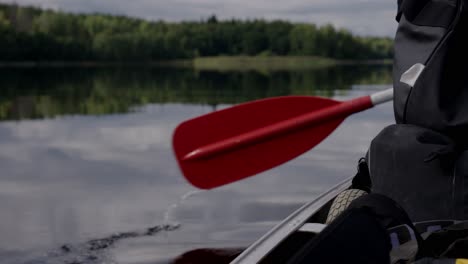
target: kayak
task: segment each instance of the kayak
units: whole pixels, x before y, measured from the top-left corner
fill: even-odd
[[[326,221],[333,202],[337,196],[351,186],[352,177],[336,185],[312,201],[306,204],[297,210],[246,249],[235,259],[230,264],[274,263],[287,263],[296,253],[300,251],[301,247],[311,240],[326,227]]]
[[[323,230],[327,228],[326,234],[330,235],[330,227],[340,214],[344,212],[353,201],[366,194],[366,198],[374,195],[358,189],[352,189],[353,177],[338,184],[297,210],[242,252],[230,264],[275,263],[307,263],[300,257],[311,249],[307,247],[313,241],[322,240],[318,237]],[[446,254],[443,263],[452,264],[468,263],[468,255],[465,250],[465,244],[461,245],[468,232],[468,221],[444,219],[430,220],[392,226],[386,229],[386,237],[390,237],[391,250],[389,255],[391,262],[384,263],[440,263],[430,261],[426,259],[414,262],[398,262],[402,260],[415,260],[417,252],[423,252],[433,258],[442,249],[452,253]],[[363,247],[361,254],[371,247],[364,245],[365,239],[350,240],[358,243],[358,247]],[[418,239],[424,238],[424,251],[417,251],[421,245]],[[357,229],[358,236],[363,233],[362,227],[351,226],[352,229]],[[336,251],[346,255],[344,248],[339,247]],[[380,243],[379,240],[371,240],[371,243]],[[351,263],[361,263],[350,258]],[[425,249],[433,250],[427,253]],[[461,257],[456,260],[454,256]],[[381,241],[386,239],[381,237]]]

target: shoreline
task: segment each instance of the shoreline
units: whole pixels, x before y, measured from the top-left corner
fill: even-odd
[[[173,61],[143,61],[137,62],[133,61],[119,62],[88,61],[10,61],[0,61],[0,68],[46,68],[69,67],[91,68],[106,67],[125,67],[158,66],[186,67],[190,67],[192,62],[189,60],[175,60]]]
[[[248,70],[278,70],[323,68],[342,65],[391,65],[393,61],[389,59],[375,60],[339,60],[321,57],[305,56],[217,56],[215,57],[202,57],[191,59],[187,59],[160,61],[0,61],[0,68],[86,68],[108,68],[116,67],[120,68],[133,67],[158,67],[181,68],[191,68],[197,70],[217,70],[222,71],[239,70],[243,71]]]

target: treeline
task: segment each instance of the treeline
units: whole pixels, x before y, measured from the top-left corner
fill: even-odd
[[[188,69],[141,67],[122,68],[118,67],[76,68],[10,68],[2,69],[0,105],[0,120],[10,120],[48,118],[64,115],[99,115],[115,113],[124,113],[137,110],[142,106],[149,104],[183,103],[209,105],[216,109],[216,105],[235,104],[273,96],[296,95],[309,95],[332,96],[338,91],[342,93],[357,84],[391,84],[392,65],[340,65],[335,67],[301,71],[286,71],[267,74],[254,71],[241,72],[195,71]]]
[[[172,23],[161,21],[149,21],[121,16],[72,14],[15,5],[0,4],[0,61],[149,61],[180,59],[188,59],[196,57],[224,55],[268,55],[319,56],[340,59],[360,60],[365,59],[384,59],[392,57],[392,40],[388,38],[367,37],[355,36],[343,29],[335,29],[332,25],[320,26],[309,24],[296,24],[284,21],[273,21],[255,20],[243,21],[239,20],[219,21],[214,15],[205,21]]]

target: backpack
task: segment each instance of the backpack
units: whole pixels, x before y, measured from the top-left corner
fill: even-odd
[[[459,144],[468,145],[468,114],[468,69],[465,64],[468,60],[468,0],[398,0],[398,13],[396,18],[399,23],[395,39],[395,49],[393,69],[393,79],[395,91],[394,106],[395,117],[398,124],[413,124],[440,132],[451,137]]]

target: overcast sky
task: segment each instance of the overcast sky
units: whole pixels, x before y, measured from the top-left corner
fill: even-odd
[[[346,28],[357,34],[366,35],[393,36],[396,29],[396,23],[394,19],[397,0],[289,0],[285,1],[271,0],[0,0],[4,3],[16,3],[22,5],[31,5],[67,11],[84,13],[93,12],[106,13],[124,15],[154,20],[180,21],[185,20],[198,20],[214,14],[221,19],[240,18],[244,19],[249,18],[279,19],[297,22],[310,22],[320,24],[331,23],[336,26]]]

